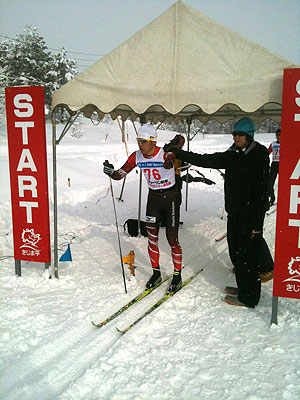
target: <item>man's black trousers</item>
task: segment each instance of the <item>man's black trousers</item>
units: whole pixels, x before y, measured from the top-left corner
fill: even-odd
[[[239,291],[238,299],[243,303],[251,307],[255,307],[259,303],[261,288],[261,281],[259,275],[259,266],[264,239],[261,234],[251,240],[252,226],[250,217],[246,212],[242,215],[228,215],[227,230],[227,238],[229,249],[229,254],[232,262],[236,270],[236,280]]]

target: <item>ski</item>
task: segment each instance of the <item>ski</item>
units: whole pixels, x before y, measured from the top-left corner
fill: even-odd
[[[223,240],[223,239],[227,237],[227,233],[226,231],[223,235],[217,238],[215,238],[215,242],[219,242]]]
[[[130,325],[126,328],[122,330],[117,327],[116,328],[117,331],[123,335],[145,317],[150,314],[150,313],[156,309],[167,300],[174,295],[193,280],[195,277],[203,271],[203,269],[201,269],[193,275],[183,282],[182,286],[176,291],[175,292],[167,293],[161,298],[152,306]]]
[[[145,289],[135,297],[122,307],[103,321],[99,323],[94,323],[96,322],[92,321],[92,324],[96,327],[100,328],[108,323],[114,319],[125,311],[130,307],[138,302],[148,295],[155,289],[157,288],[166,281],[172,277],[172,274],[171,274],[163,278],[161,282],[159,283],[154,287],[149,289]]]

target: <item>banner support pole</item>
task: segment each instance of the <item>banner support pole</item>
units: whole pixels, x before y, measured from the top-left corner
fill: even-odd
[[[278,296],[273,296],[272,301],[272,309],[271,326],[274,322],[274,324],[278,325],[277,314],[278,316]]]
[[[21,276],[21,260],[15,260],[15,274],[19,276]]]
[[[55,278],[58,278],[58,239],[57,216],[57,178],[56,155],[56,114],[55,109],[52,114],[52,136],[53,158],[53,194],[54,216],[54,274]]]

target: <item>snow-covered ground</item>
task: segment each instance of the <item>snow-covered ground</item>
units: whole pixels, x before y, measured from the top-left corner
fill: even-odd
[[[224,302],[224,287],[235,283],[225,240],[217,244],[214,239],[226,231],[226,218],[221,219],[223,211],[223,181],[218,171],[196,168],[217,183],[213,186],[197,183],[189,184],[188,208],[185,212],[185,187],[184,183],[180,236],[184,263],[183,278],[202,268],[203,272],[190,284],[121,337],[115,327],[125,328],[148,308],[164,293],[167,283],[100,330],[94,327],[90,321],[100,322],[141,291],[151,273],[147,252],[147,238],[130,238],[123,230],[122,225],[129,218],[137,218],[139,176],[134,170],[127,178],[122,202],[116,201],[123,256],[134,250],[136,259],[136,278],[131,277],[126,264],[127,296],[124,289],[113,207],[108,178],[102,172],[103,160],[108,159],[118,168],[127,159],[117,123],[93,125],[89,120],[81,120],[80,127],[83,135],[78,138],[67,135],[58,147],[58,207],[60,256],[70,242],[73,261],[59,263],[59,279],[48,279],[43,264],[22,262],[22,277],[16,277],[14,271],[7,144],[5,127],[1,127],[0,146],[1,187],[0,198],[1,219],[0,256],[1,313],[0,344],[1,373],[0,398],[7,400],[72,400],[207,400],[300,400],[299,301],[291,299],[279,299],[278,325],[271,325],[272,281],[263,285],[260,303],[254,310],[230,306]],[[224,151],[233,142],[230,135],[198,136],[191,143],[192,150],[198,152]],[[163,227],[160,232],[161,267],[165,276],[173,271],[170,252]],[[47,131],[51,227],[53,219],[51,128],[49,124]],[[265,237],[273,254],[274,246],[276,213],[265,219]],[[127,123],[129,153],[136,149],[135,134],[132,125]],[[260,134],[255,138],[267,146],[274,138],[273,134]],[[159,144],[163,144],[175,135],[171,132],[159,131]],[[122,182],[113,181],[114,197],[120,197]],[[144,218],[147,189],[143,181],[142,214]]]

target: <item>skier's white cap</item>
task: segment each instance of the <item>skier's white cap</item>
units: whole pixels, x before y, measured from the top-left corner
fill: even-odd
[[[150,141],[157,141],[157,132],[154,126],[150,124],[144,124],[146,125],[142,125],[138,130],[137,140],[138,139],[140,139]]]

